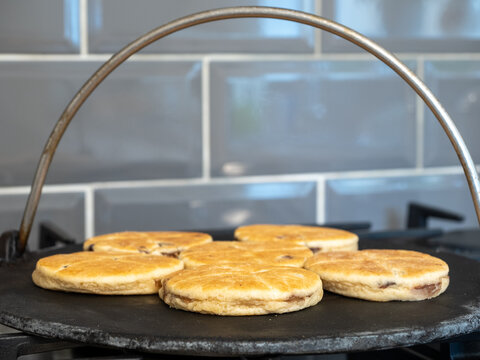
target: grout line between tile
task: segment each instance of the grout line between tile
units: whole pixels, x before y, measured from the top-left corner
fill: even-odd
[[[202,178],[207,181],[210,177],[211,163],[210,132],[210,61],[208,57],[205,57],[202,62],[202,89],[201,93],[202,99]]]
[[[241,53],[237,54],[234,53],[230,54],[221,54],[217,53],[208,55],[211,61],[236,61],[240,62],[257,61],[301,61],[324,60],[336,60],[340,61],[347,60],[353,60],[351,61],[373,59],[372,55],[364,53],[343,55],[344,54],[320,54],[315,53],[293,54],[245,54]]]
[[[211,61],[215,60],[224,61],[302,61],[321,60],[344,61],[356,61],[376,59],[374,56],[366,52],[352,53],[325,53],[321,52],[310,54],[300,54],[282,53],[272,54],[218,53],[192,53],[182,54],[178,53],[164,54],[135,54],[127,61],[198,61],[208,57]],[[15,61],[107,61],[114,53],[102,53],[96,54],[88,53],[88,39],[83,40],[84,37],[88,37],[88,30],[81,30],[81,54],[52,54],[20,53],[8,53],[0,54],[0,62]],[[480,53],[437,54],[419,53],[395,53],[395,56],[402,60],[416,59],[421,57],[425,60],[442,60],[457,61],[480,60]]]
[[[93,54],[88,54],[0,54],[0,62],[14,61],[23,62],[29,61],[33,62],[36,61],[40,62],[45,61],[100,61],[104,62],[111,58],[113,54]],[[177,55],[136,54],[130,57],[127,61],[137,62],[156,61],[154,62],[183,61],[199,61],[203,59],[203,56],[195,55],[185,55],[181,54]]]
[[[434,61],[439,60],[459,61],[474,60],[480,60],[480,53],[425,53],[403,52],[396,52],[392,50],[386,49],[391,52],[398,58],[415,58],[422,57],[426,60],[430,60]],[[326,56],[330,57],[352,59],[363,56],[364,57],[370,55],[370,53],[362,52],[359,49],[359,52],[340,52],[322,53],[322,56]]]
[[[45,185],[43,189],[43,193],[51,193],[84,192],[105,189],[128,188],[162,187],[171,186],[214,185],[244,184],[253,183],[282,182],[315,182],[321,180],[366,178],[383,177],[400,177],[442,175],[452,175],[463,174],[463,170],[461,166],[454,166],[418,169],[414,168],[404,169],[373,170],[341,172],[310,173],[275,175],[266,175],[223,178],[210,178],[207,183],[204,178],[176,179],[145,180],[83,183],[77,184],[67,184]],[[0,187],[0,195],[18,195],[29,194],[30,190],[30,186],[18,186],[16,187]],[[477,171],[480,171],[480,165],[477,165]]]
[[[326,182],[325,178],[322,177],[318,179],[316,186],[317,193],[316,200],[316,223],[319,224],[324,224],[326,221],[326,195],[325,197],[326,191]]]
[[[42,190],[42,193],[56,193],[75,192],[83,192],[88,188],[89,184],[56,184],[54,185],[45,185]]]
[[[147,61],[199,61],[207,58],[211,61],[236,61],[240,62],[257,61],[317,61],[321,60],[338,61],[354,61],[377,60],[374,56],[369,53],[350,53],[346,54],[336,53],[329,54],[325,53],[299,54],[244,54],[240,53],[222,54],[217,53],[215,54],[134,54],[128,61],[136,62]],[[106,61],[114,54],[99,54],[83,53],[81,54],[0,54],[0,62],[15,61],[21,62],[28,61]],[[401,60],[415,60],[418,56],[422,56],[425,60],[433,60],[426,55],[397,53],[396,56]],[[480,54],[475,54],[479,56],[468,58],[452,58],[447,60],[480,60]]]
[[[88,5],[87,0],[79,0],[79,7],[80,5],[79,14],[80,37],[80,57],[83,58],[87,56],[89,47],[88,44]]]
[[[443,175],[450,175],[462,173],[463,168],[459,165],[460,166],[451,166],[431,168],[427,168],[417,169],[418,168],[404,169],[378,170],[366,171],[341,172],[337,173],[326,173],[325,176],[327,180],[334,179],[363,178],[386,177],[400,177],[404,176],[407,177],[420,176]]]
[[[323,0],[315,0],[314,3],[314,12],[316,15],[323,16],[322,10]]]
[[[88,185],[86,184],[59,184],[57,185],[45,185],[42,190],[42,194],[53,193],[81,192],[84,192]],[[0,195],[28,195],[30,192],[31,186],[14,186],[10,187],[6,186],[4,187],[0,187]]]
[[[84,193],[85,197],[84,217],[85,221],[84,227],[85,237],[86,239],[94,236],[95,232],[95,218],[94,195],[94,186],[90,186],[86,188]]]
[[[475,53],[397,53],[401,56],[403,55],[413,57],[421,57],[425,60],[476,60],[480,59],[480,53]]]
[[[0,195],[26,195],[30,193],[30,187],[22,187],[16,186],[14,187],[0,187]]]
[[[207,183],[204,178],[180,179],[153,180],[141,181],[112,182],[106,183],[94,183],[95,189],[135,188],[155,186],[179,186],[212,185],[244,184],[251,183],[283,182],[306,181],[316,181],[319,175],[293,175],[266,176],[241,177],[229,178],[210,178]]]
[[[210,178],[207,183],[204,178],[178,179],[144,180],[128,181],[122,181],[95,183],[90,183],[83,186],[91,186],[95,189],[138,188],[151,187],[174,186],[211,185],[245,184],[250,183],[283,182],[293,182],[316,181],[322,177],[326,180],[335,179],[363,178],[384,177],[416,176],[441,175],[450,175],[463,173],[461,166],[453,166],[449,167],[428,168],[419,170],[414,168],[408,169],[373,170],[363,171],[340,172],[320,173],[289,174],[283,175],[268,175],[222,178]],[[60,184],[56,187],[60,188]]]
[[[91,55],[69,54],[0,54],[0,62],[8,62],[12,61],[21,62],[44,62],[49,61],[53,62],[66,61],[103,61],[107,60],[111,56],[99,55]]]
[[[420,96],[416,95],[416,168],[420,169],[424,167],[424,137],[425,133],[424,128],[424,103]],[[424,72],[424,61],[422,56],[417,59],[417,74],[420,79],[424,82],[425,73]]]

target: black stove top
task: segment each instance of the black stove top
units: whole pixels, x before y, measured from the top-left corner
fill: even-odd
[[[480,229],[470,229],[468,230],[461,230],[444,233],[440,236],[429,238],[427,241],[427,246],[435,248],[444,251],[451,252],[480,261]]]

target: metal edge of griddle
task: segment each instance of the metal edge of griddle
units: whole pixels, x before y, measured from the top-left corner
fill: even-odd
[[[33,335],[78,343],[85,345],[110,346],[117,349],[125,349],[160,354],[184,355],[219,356],[236,356],[245,355],[249,356],[279,354],[291,355],[320,354],[379,350],[445,341],[451,338],[469,334],[480,329],[480,303],[467,305],[472,309],[473,313],[451,321],[446,321],[435,325],[435,329],[415,328],[406,328],[380,334],[367,332],[344,338],[324,337],[314,337],[306,338],[293,336],[289,341],[266,341],[262,340],[252,341],[231,341],[219,339],[199,338],[195,340],[169,339],[161,339],[145,337],[128,337],[113,333],[106,333],[100,330],[95,330],[57,323],[47,323],[34,319],[26,319],[4,312],[0,314],[0,319],[5,325],[20,329],[25,332]],[[52,332],[47,330],[55,328]]]

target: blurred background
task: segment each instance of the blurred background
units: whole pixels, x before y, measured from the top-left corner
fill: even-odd
[[[155,42],[112,73],[95,91],[76,115],[60,144],[49,173],[35,222],[50,220],[80,241],[95,234],[127,230],[175,230],[229,228],[250,223],[307,223],[370,222],[373,230],[405,229],[407,205],[411,200],[462,214],[466,219],[461,223],[433,220],[430,225],[449,230],[476,226],[475,213],[463,172],[452,146],[437,121],[410,88],[393,71],[361,49],[337,37],[300,24],[270,19],[237,19],[196,26]],[[115,52],[140,35],[171,20],[202,10],[235,5],[254,5],[284,7],[318,14],[358,30],[394,53],[422,79],[447,109],[463,136],[477,165],[480,157],[480,0],[262,0],[252,1],[188,0],[175,1],[134,0],[3,0],[0,9],[0,231],[18,228],[38,159],[47,138],[66,105],[89,76]],[[33,250],[38,244],[38,230],[35,225],[28,245]]]

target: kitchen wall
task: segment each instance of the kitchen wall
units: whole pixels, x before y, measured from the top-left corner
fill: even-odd
[[[29,246],[38,246],[38,222],[51,221],[82,241],[85,237],[110,231],[225,228],[250,223],[310,223],[370,221],[374,230],[404,228],[408,203],[414,201],[464,214],[465,222],[432,221],[430,225],[450,229],[476,226],[474,210],[465,179],[453,149],[435,118],[408,86],[383,63],[338,37],[296,23],[267,19],[236,19],[201,25],[169,36],[144,49],[112,73],[96,90],[74,118],[58,148],[47,179]],[[140,35],[172,19],[206,9],[238,5],[261,5],[291,8],[321,15],[347,25],[366,35],[393,52],[427,84],[449,112],[463,136],[477,165],[480,161],[480,2],[475,0],[251,0],[231,1],[209,0],[156,1],[152,0],[7,0],[0,3],[0,230],[18,228],[37,162],[48,135],[70,99],[91,74],[116,51]]]

